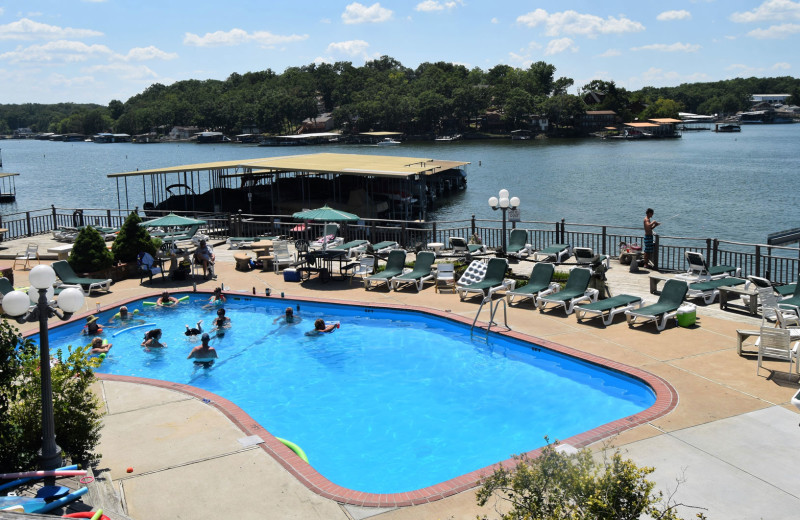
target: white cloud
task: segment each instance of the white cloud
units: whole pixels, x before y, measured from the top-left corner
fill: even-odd
[[[330,24],[332,23],[331,19],[327,18],[324,18],[320,20],[320,23],[326,24]]]
[[[416,11],[423,12],[441,11],[447,9],[453,9],[459,5],[463,5],[463,1],[459,0],[453,1],[449,1],[441,2],[437,0],[426,0],[416,5],[415,9]]]
[[[670,11],[666,11],[661,13],[657,16],[657,20],[662,21],[673,21],[680,20],[691,19],[691,13],[685,10],[672,10]]]
[[[710,77],[704,73],[697,73],[685,75],[674,71],[665,71],[659,68],[651,67],[647,71],[643,72],[640,78],[632,78],[632,84],[637,81],[647,85],[666,84],[672,84],[707,81]]]
[[[171,60],[178,57],[178,53],[168,53],[159,49],[154,46],[149,46],[147,47],[139,47],[131,49],[124,58],[127,61],[143,61],[155,59]]]
[[[159,77],[156,73],[146,66],[142,65],[131,65],[123,63],[113,63],[105,65],[97,65],[83,68],[81,72],[95,73],[100,72],[113,73],[119,78],[127,80],[134,80],[151,79]]]
[[[564,37],[566,38],[559,38],[561,39],[551,40],[547,45],[544,54],[547,55],[552,55],[561,53],[569,50],[573,52],[577,52],[578,48],[574,43],[572,39]]]
[[[37,22],[26,18],[0,26],[0,40],[23,40],[46,39],[81,38],[89,37],[102,36],[102,32],[86,29],[77,29],[68,27],[64,28]]]
[[[379,2],[368,7],[357,2],[355,2],[346,6],[345,12],[340,16],[345,24],[378,23],[388,21],[393,16],[393,11],[381,7]]]
[[[91,57],[113,55],[112,51],[104,45],[88,45],[82,42],[63,40],[58,40],[51,42],[32,45],[27,48],[20,46],[15,50],[0,54],[0,60],[7,60],[12,63],[29,62],[76,62],[85,61]]]
[[[369,45],[366,41],[360,40],[350,40],[352,41],[335,42],[329,44],[326,50],[327,53],[336,54],[343,54],[349,56],[366,56]]]
[[[697,52],[701,47],[701,45],[676,42],[672,44],[651,44],[632,48],[630,49],[636,51],[643,50],[652,50],[664,52]]]
[[[267,31],[257,31],[250,33],[241,29],[235,28],[228,31],[218,31],[211,33],[207,33],[202,37],[196,34],[190,33],[185,33],[183,43],[187,45],[202,47],[211,46],[229,46],[238,45],[246,43],[257,43],[266,47],[306,40],[309,35],[297,35],[295,34],[286,36],[273,34]]]
[[[523,68],[529,67],[533,62],[533,52],[542,49],[542,45],[532,40],[528,45],[528,46],[519,50],[519,53],[509,52],[509,61],[511,64],[515,64]]]
[[[497,24],[499,23],[499,19],[497,17],[493,17],[491,20],[492,25],[493,24]]]
[[[601,54],[597,56],[602,57],[612,57],[621,55],[621,51],[620,51],[616,49],[609,49],[604,52]]]
[[[792,68],[791,64],[784,62],[779,62],[774,64],[771,68],[774,70],[788,70]]]
[[[747,33],[747,36],[759,39],[784,39],[796,33],[800,32],[800,24],[784,23],[786,24],[774,25],[766,29],[761,28],[753,30]]]
[[[751,11],[733,13],[730,17],[731,21],[738,23],[747,23],[769,21],[777,21],[800,20],[800,2],[794,2],[790,0],[767,0]]]
[[[562,34],[580,34],[592,38],[602,34],[618,34],[643,31],[645,27],[640,23],[621,16],[617,18],[610,16],[605,19],[591,14],[582,14],[572,10],[549,14],[542,8],[517,17],[517,21],[529,27],[535,27],[539,25],[545,25],[545,34],[549,36],[558,36]]]
[[[92,76],[80,76],[70,77],[60,74],[55,73],[49,75],[47,82],[52,85],[63,87],[83,86],[87,86],[95,83],[95,78]]]

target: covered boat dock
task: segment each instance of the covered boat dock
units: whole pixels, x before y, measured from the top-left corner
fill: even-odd
[[[361,217],[412,220],[425,218],[426,211],[441,197],[445,197],[467,187],[464,169],[468,162],[436,159],[372,155],[320,153],[277,157],[213,162],[109,174],[117,183],[119,209],[129,209],[140,200],[144,200],[143,210],[175,210],[209,212],[242,212],[266,214],[289,214],[326,203],[333,207],[357,214]],[[141,179],[141,189],[136,183],[128,182],[135,178]]]

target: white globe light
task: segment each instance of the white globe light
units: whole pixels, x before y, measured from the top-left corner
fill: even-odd
[[[488,202],[489,204],[492,208],[496,208],[498,205],[498,198],[496,197],[491,197]]]
[[[29,275],[29,280],[32,286],[38,289],[51,287],[56,280],[56,275],[53,269],[48,265],[36,265],[31,271]]]
[[[35,305],[39,303],[39,290],[34,288],[28,290],[28,295],[31,303]],[[54,289],[51,284],[46,290],[46,297],[48,303],[53,299],[54,295]]]
[[[64,311],[70,313],[76,312],[82,308],[84,303],[84,296],[82,291],[77,288],[71,287],[66,289],[65,289],[59,294],[58,301],[58,307]]]
[[[506,199],[509,197],[509,193],[507,189],[501,189],[499,193],[499,197],[502,201],[503,198],[507,198]]]
[[[28,295],[20,291],[15,290],[8,293],[3,297],[2,304],[3,309],[9,316],[20,316],[27,312],[30,306],[30,301]]]
[[[508,208],[509,204],[509,199],[507,198],[501,198],[499,202],[500,207],[503,208]]]
[[[510,200],[511,207],[515,208],[519,206],[520,204],[520,199],[517,197],[512,197]]]

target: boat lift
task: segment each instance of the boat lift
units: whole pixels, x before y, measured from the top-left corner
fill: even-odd
[[[19,176],[19,173],[0,173],[0,203],[8,203],[15,202],[16,196],[15,180],[14,177]]]

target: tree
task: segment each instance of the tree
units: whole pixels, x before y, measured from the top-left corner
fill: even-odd
[[[119,263],[126,263],[135,261],[139,253],[147,252],[154,256],[156,255],[157,249],[146,227],[140,225],[142,220],[137,213],[133,212],[126,218],[112,245],[112,254],[115,261]]]
[[[511,470],[501,467],[484,480],[477,494],[478,505],[484,506],[493,497],[507,505],[508,512],[499,515],[502,520],[523,520],[530,519],[553,520],[636,520],[645,515],[652,519],[675,520],[679,518],[675,510],[676,504],[665,503],[663,493],[653,493],[654,483],[645,479],[655,468],[646,467],[640,468],[633,461],[623,459],[619,451],[615,451],[610,458],[599,462],[594,459],[591,450],[585,448],[574,454],[558,451],[555,444],[548,443],[542,450],[541,455],[533,460],[523,455],[514,457],[516,464]]]
[[[95,272],[110,268],[113,264],[113,259],[111,253],[107,248],[104,239],[97,230],[89,225],[81,230],[75,240],[73,248],[70,254],[69,263],[74,271],[81,273]]]
[[[679,102],[669,99],[660,98],[654,103],[649,105],[640,115],[640,119],[645,120],[655,118],[677,118],[679,113],[684,110],[684,106]]]

